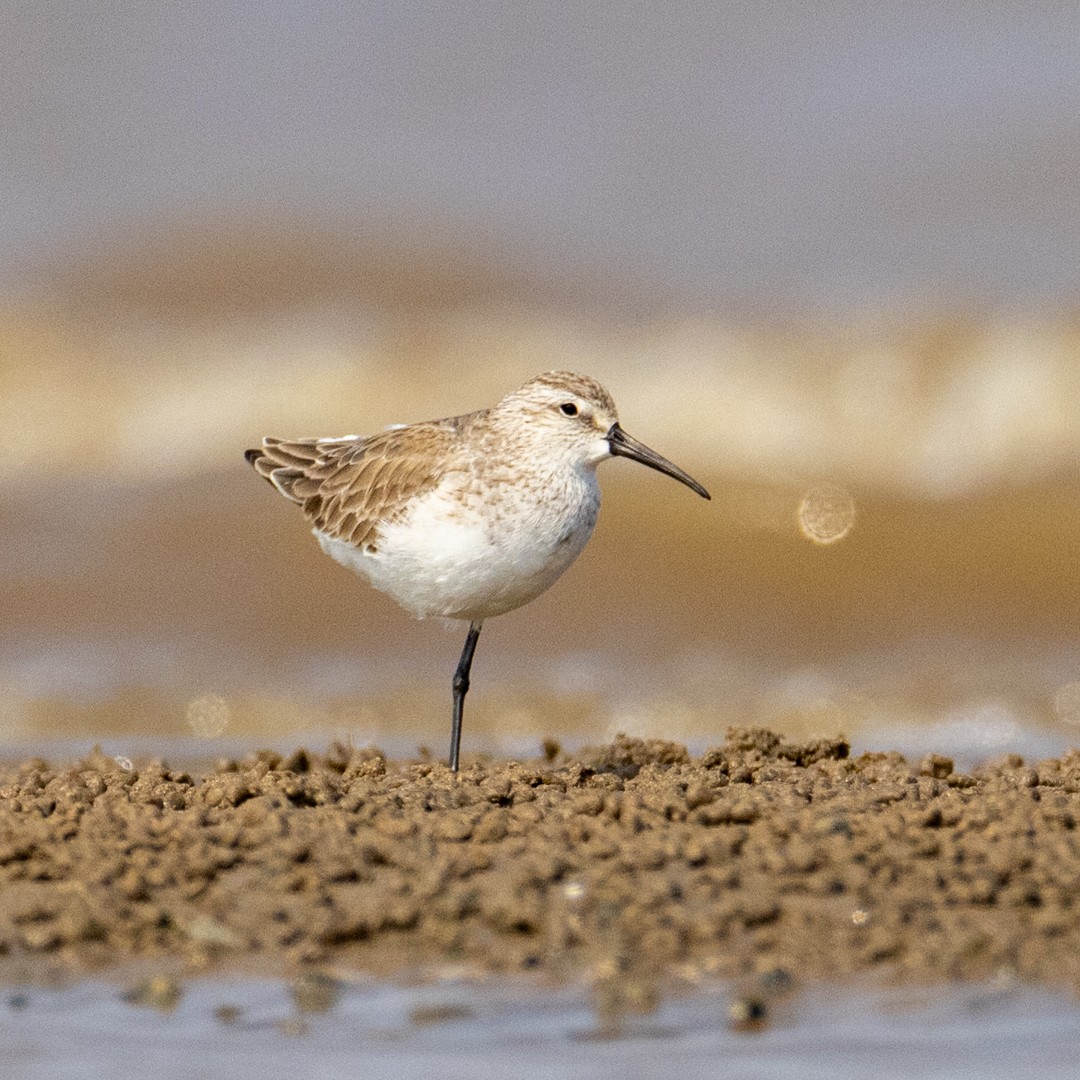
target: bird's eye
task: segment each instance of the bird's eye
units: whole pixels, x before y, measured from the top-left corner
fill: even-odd
[[[568,402],[559,406],[559,409],[562,414],[569,417],[577,416],[579,412],[578,406],[572,402]]]

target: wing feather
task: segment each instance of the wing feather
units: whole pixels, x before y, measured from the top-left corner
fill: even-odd
[[[282,495],[301,506],[306,518],[322,533],[359,546],[376,541],[380,525],[400,518],[410,500],[435,488],[452,464],[463,417],[388,430],[369,437],[287,440],[264,437],[261,448],[246,450],[245,457]]]

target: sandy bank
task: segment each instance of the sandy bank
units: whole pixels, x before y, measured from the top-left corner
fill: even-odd
[[[623,738],[569,757],[550,745],[550,761],[470,761],[455,779],[442,764],[388,760],[378,751],[332,747],[325,755],[261,753],[196,777],[156,762],[130,770],[102,755],[62,768],[32,759],[0,772],[0,974],[24,970],[33,957],[79,972],[140,957],[180,959],[194,969],[221,963],[339,964],[390,975],[448,964],[493,971],[533,970],[557,980],[587,978],[635,985],[695,974],[729,976],[782,969],[799,978],[886,970],[922,980],[1002,976],[1080,988],[1080,843],[1080,751],[1031,765],[1013,756],[960,775],[943,756],[910,763],[897,754],[850,755],[843,739],[791,744],[764,730],[731,729],[724,745],[694,760],[677,744]]]

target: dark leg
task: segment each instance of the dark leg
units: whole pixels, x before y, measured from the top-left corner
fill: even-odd
[[[477,642],[482,626],[482,622],[472,622],[453,680],[453,713],[449,765],[453,772],[457,773],[459,766],[459,755],[462,721],[463,704],[470,685],[469,676]]]

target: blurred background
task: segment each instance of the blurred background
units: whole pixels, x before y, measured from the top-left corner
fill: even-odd
[[[862,745],[951,741],[989,750],[1073,742],[1080,719],[1080,479],[1080,63],[1080,7],[1052,1],[879,5],[827,2],[538,5],[303,2],[141,4],[12,0],[0,10],[0,715],[8,746],[50,738],[329,737],[445,748],[451,675],[465,630],[416,621],[321,554],[297,512],[254,475],[240,454],[262,436],[339,435],[481,408],[543,369],[573,368],[599,377],[618,401],[624,426],[710,486],[713,503],[624,460],[602,466],[605,505],[593,544],[540,601],[489,624],[478,653],[465,731],[468,748],[602,738],[616,730],[716,743],[729,723],[765,723],[791,733],[844,731]]]

